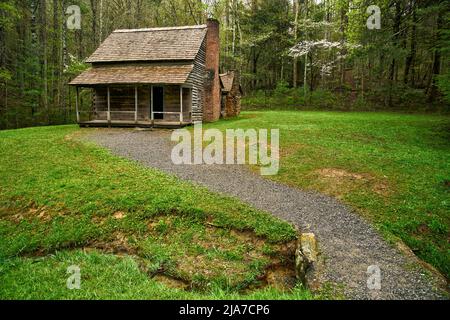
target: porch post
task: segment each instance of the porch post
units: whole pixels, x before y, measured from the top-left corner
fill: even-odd
[[[108,85],[107,90],[107,105],[108,109],[107,114],[107,120],[110,125],[111,121],[111,112],[110,95],[110,88]]]
[[[76,115],[77,123],[80,123],[80,119],[79,106],[79,88],[77,85],[76,90]]]
[[[139,87],[135,86],[135,122],[137,125],[138,121],[138,88]]]
[[[150,100],[151,119],[152,125],[154,125],[154,111],[153,94],[153,85],[151,85],[150,89],[151,101]]]
[[[184,87],[180,86],[180,125],[184,124],[183,123],[183,88]]]

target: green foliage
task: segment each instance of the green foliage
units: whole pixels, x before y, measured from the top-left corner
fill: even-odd
[[[0,68],[0,82],[3,82],[8,81],[12,79],[11,77],[11,73],[7,70],[2,68]]]
[[[69,65],[64,71],[67,76],[72,77],[76,76],[80,74],[84,71],[88,69],[90,66],[90,65],[72,56],[71,59],[71,61]]]
[[[244,97],[242,101],[243,108],[247,110],[271,109],[274,110],[299,110],[322,109],[326,109],[330,110],[334,109],[338,110],[343,109],[342,105],[344,98],[326,90],[318,90],[311,92],[307,91],[307,95],[305,98],[304,89],[302,88],[289,88],[286,82],[280,82],[275,90],[271,91],[264,91],[260,90],[253,94]]]
[[[3,0],[0,4],[0,28],[5,29],[9,29],[13,27],[15,22],[20,16],[20,14],[17,8],[14,3],[16,1],[10,0]]]
[[[259,90],[243,97],[242,104],[244,110],[332,110],[355,111],[366,111],[385,110],[389,108],[396,111],[421,112],[430,110],[429,104],[428,106],[426,92],[422,89],[416,89],[400,84],[393,86],[380,86],[364,94],[352,92],[351,88],[345,87],[339,92],[325,89],[317,89],[311,92],[307,89],[306,98],[304,88],[290,88],[286,82],[280,82],[275,90]],[[445,86],[448,85],[447,80],[439,80],[443,82],[440,84],[442,92],[445,92]],[[392,95],[392,107],[388,105],[390,95]],[[445,108],[440,107],[438,110],[446,112]],[[442,75],[439,79],[446,77]]]
[[[289,88],[289,84],[285,81],[279,81],[277,84],[277,86],[273,93],[274,96],[278,98],[280,98],[284,96],[290,92]]]
[[[292,108],[324,108],[352,110],[374,109],[419,111],[443,109],[443,101],[448,106],[448,99],[441,101],[441,94],[448,98],[449,5],[444,1],[401,1],[375,0],[369,3],[365,0],[300,1],[296,26],[292,0],[219,0],[206,2],[178,0],[132,1],[103,1],[101,7],[99,1],[77,0],[73,4],[80,6],[82,15],[82,30],[68,30],[64,27],[65,15],[62,1],[45,1],[46,11],[35,1],[4,0],[0,2],[0,71],[0,80],[3,86],[0,96],[0,106],[7,105],[0,118],[0,129],[66,123],[72,123],[74,98],[66,83],[88,67],[83,62],[112,31],[119,29],[204,24],[209,15],[220,21],[221,53],[221,71],[234,69],[240,72],[244,92],[249,93],[252,105],[261,105],[258,90],[267,91],[263,100],[265,107],[284,104]],[[289,50],[299,42],[321,42],[340,43],[339,47],[316,50],[309,55],[306,68],[304,59],[297,59],[295,64]],[[306,91],[323,90],[318,94],[305,95],[288,91],[288,96],[278,101],[271,99],[270,91],[276,90],[280,82],[288,83],[287,87],[307,87]],[[366,10],[371,4],[379,6],[382,12],[381,30],[369,30],[365,24],[369,15]],[[441,76],[434,75],[433,62],[437,51],[441,52]],[[297,82],[294,86],[294,65],[297,65]],[[85,106],[90,106],[90,97],[83,100]],[[426,92],[429,96],[425,100],[421,92]],[[436,78],[440,90],[435,90]],[[325,100],[315,100],[319,95]],[[351,89],[352,94],[347,94],[347,88]]]
[[[439,87],[444,96],[444,98],[449,105],[450,105],[450,74],[444,74],[446,75],[442,75],[437,78]]]

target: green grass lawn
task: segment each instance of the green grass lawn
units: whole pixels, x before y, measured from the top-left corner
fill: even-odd
[[[294,283],[288,288],[278,286],[277,282],[267,280],[267,271],[292,267],[296,233],[292,226],[273,217],[230,198],[217,195],[162,173],[114,156],[101,148],[83,143],[73,137],[82,132],[75,126],[61,126],[0,132],[0,299],[216,299],[220,298],[297,299],[312,299],[312,294]],[[80,266],[82,279],[81,290],[67,290],[67,268],[73,265]]]
[[[243,299],[303,299],[324,298],[328,296],[314,296],[299,286],[287,289],[267,281],[268,267],[292,266],[292,247],[297,235],[290,225],[230,198],[221,196],[162,173],[114,156],[99,147],[79,142],[76,136],[83,132],[75,126],[61,126],[0,132],[0,299]],[[409,115],[376,113],[272,112],[247,112],[237,119],[210,124],[204,127],[229,128],[277,128],[281,130],[281,167],[279,175],[271,179],[304,189],[320,191],[338,197],[374,223],[389,240],[402,239],[417,255],[449,276],[450,259],[449,242],[450,118],[430,115]],[[67,268],[72,265],[80,266],[82,276],[81,290],[66,289]]]
[[[228,128],[238,128],[245,129],[254,128],[281,129],[281,168],[279,174],[271,178],[298,188],[323,192],[335,196],[356,209],[359,213],[373,222],[384,234],[388,239],[394,240],[400,238],[421,258],[437,268],[448,277],[450,276],[450,250],[449,246],[450,204],[450,117],[431,115],[411,115],[379,113],[301,112],[295,111],[244,112],[240,118],[207,125],[204,129],[214,127],[224,130]]]

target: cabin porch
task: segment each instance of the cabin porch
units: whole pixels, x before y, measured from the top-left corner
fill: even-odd
[[[76,107],[77,121],[80,126],[105,127],[141,127],[145,128],[158,127],[170,128],[186,126],[192,124],[192,87],[185,85],[174,85],[156,84],[154,85],[107,85],[87,87],[76,86]],[[92,100],[91,108],[87,109],[82,108],[80,102],[80,91],[87,89],[91,90]]]

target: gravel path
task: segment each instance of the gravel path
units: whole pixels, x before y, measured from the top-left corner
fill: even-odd
[[[416,265],[412,259],[405,256],[387,244],[370,225],[347,207],[333,198],[315,193],[305,192],[265,179],[241,166],[213,165],[177,166],[172,163],[170,156],[173,145],[170,141],[170,131],[152,131],[112,130],[105,129],[89,134],[88,139],[111,150],[114,154],[136,160],[143,164],[175,175],[184,180],[189,180],[207,187],[208,189],[236,197],[256,207],[297,225],[304,232],[310,231],[315,233],[319,241],[320,249],[326,261],[324,269],[321,273],[320,280],[343,284],[347,296],[352,299],[437,299],[442,297],[434,288],[429,277],[417,267],[410,267]],[[378,265],[382,273],[382,290],[368,290],[367,285],[367,268],[372,265]]]

